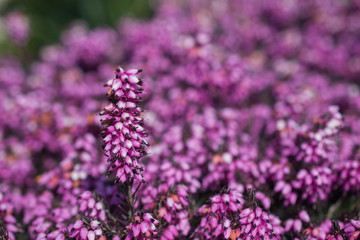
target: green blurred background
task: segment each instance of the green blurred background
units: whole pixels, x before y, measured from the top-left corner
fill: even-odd
[[[153,10],[156,4],[157,0],[0,0],[0,13],[2,17],[9,12],[17,10],[26,14],[30,21],[31,29],[29,42],[25,47],[29,55],[36,58],[39,50],[42,46],[58,42],[61,34],[73,21],[81,19],[87,22],[90,28],[101,26],[110,26],[115,28],[118,22],[121,17],[142,18],[150,18],[153,14]],[[8,39],[0,36],[0,55],[9,53],[17,55],[15,47]]]

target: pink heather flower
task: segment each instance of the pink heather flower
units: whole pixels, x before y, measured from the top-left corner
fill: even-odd
[[[103,231],[102,231],[100,222],[96,220],[92,220],[78,219],[74,224],[69,226],[69,237],[78,240],[88,240],[103,239],[107,239],[103,235]]]
[[[100,114],[102,117],[101,122],[104,129],[102,133],[104,144],[104,149],[109,159],[110,164],[109,168],[109,172],[114,172],[118,181],[122,183],[135,179],[139,180],[143,180],[141,173],[143,169],[138,160],[146,154],[144,145],[149,146],[145,138],[146,132],[142,125],[143,120],[140,116],[142,110],[139,105],[140,98],[138,95],[144,90],[141,88],[142,82],[137,76],[141,71],[136,69],[129,69],[125,71],[121,68],[117,68],[115,78],[109,81],[105,86],[109,86],[110,89],[107,95],[110,103]]]
[[[9,36],[14,43],[18,45],[22,45],[26,44],[27,40],[28,40],[30,28],[29,23],[27,16],[20,12],[12,12],[5,16],[5,17],[4,21],[6,30],[7,30]]]
[[[47,236],[46,235],[47,239],[52,240],[63,240],[67,239],[65,237],[64,232],[63,232],[60,230],[57,230],[50,232]]]
[[[159,217],[163,217],[168,223],[171,223],[173,218],[176,217],[176,213],[185,209],[189,204],[187,198],[187,196],[186,187],[182,185],[179,185],[176,194],[172,194],[170,193],[164,200],[164,206],[159,209]]]
[[[344,239],[341,235],[337,235],[329,234],[328,236],[327,234],[326,240],[344,240]]]
[[[295,155],[295,159],[306,163],[315,164],[326,162],[333,161],[333,155],[336,148],[336,144],[334,136],[338,134],[344,125],[342,116],[339,112],[339,107],[335,106],[329,106],[327,112],[321,116],[314,119],[312,128],[306,125],[299,126],[292,120],[279,120],[276,125],[280,138],[280,142],[281,146],[280,150],[285,156],[290,155]]]
[[[278,181],[275,185],[274,191],[276,192],[280,192],[285,199],[285,205],[292,204],[293,206],[296,202],[297,198],[297,194],[295,193],[294,193],[292,185],[290,183],[280,180],[282,181]]]
[[[63,39],[65,45],[68,51],[68,55],[72,56],[77,63],[82,67],[90,69],[95,67],[99,64],[103,62],[107,57],[114,55],[113,49],[116,44],[116,34],[112,29],[108,28],[99,28],[89,31],[87,26],[82,22],[77,22],[73,27],[64,34]]]
[[[308,213],[304,210],[301,210],[299,214],[299,218],[294,219],[290,218],[285,222],[285,229],[283,229],[287,232],[292,231],[300,233],[302,231],[303,227],[303,222],[308,223],[310,223],[310,217]]]
[[[194,236],[201,238],[209,238],[213,236],[217,237],[221,235],[226,239],[230,238],[230,236],[235,237],[240,237],[240,228],[236,225],[238,224],[239,214],[242,209],[244,201],[241,193],[233,190],[228,190],[222,194],[216,195],[210,198],[210,204],[204,205],[197,211],[202,218],[200,224],[195,230]]]
[[[339,177],[337,184],[343,189],[347,192],[358,192],[360,189],[360,162],[358,159],[354,160],[343,161],[335,165],[336,170],[338,171],[340,176]]]
[[[14,234],[20,231],[20,230],[17,225],[17,222],[14,216],[12,215],[13,207],[9,200],[5,198],[4,194],[0,191],[0,234],[2,230],[3,231],[7,233],[5,234],[9,237],[4,239],[9,239],[14,240],[15,238]]]
[[[280,235],[283,231],[281,227],[281,221],[274,216],[272,216],[266,212],[261,209],[260,207],[256,207],[255,211],[251,208],[247,208],[242,211],[239,216],[240,218],[241,229],[240,233],[240,237],[252,239],[280,239]],[[274,226],[276,226],[276,232]]]
[[[163,234],[162,233],[161,239],[167,240],[174,239],[177,237],[187,236],[191,228],[188,217],[188,213],[187,209],[189,204],[188,199],[188,188],[183,185],[178,185],[175,193],[167,192],[167,196],[160,197],[162,201],[161,200],[160,207],[158,213],[157,219],[164,219],[167,224]]]
[[[307,212],[308,211],[303,210],[301,212],[300,210],[299,217],[300,219],[305,222],[308,223],[310,222],[310,217]]]
[[[343,228],[344,230],[344,223],[340,222],[336,220],[333,220],[332,223],[332,228],[328,234],[326,235],[325,240],[341,240],[348,239],[345,234]]]
[[[186,161],[188,161],[185,156],[178,155],[174,155],[173,159],[176,164],[174,164],[166,158],[163,161],[160,167],[160,171],[163,173],[160,176],[161,180],[171,186],[180,183],[188,183],[191,191],[194,192],[199,189],[201,185],[196,176],[200,176],[198,169],[191,169],[191,165]]]
[[[169,240],[176,239],[187,236],[187,235],[191,229],[191,226],[189,220],[189,215],[187,211],[183,211],[176,213],[175,219],[177,219],[174,221],[169,223],[161,236],[161,240]]]
[[[127,226],[126,227],[127,231],[127,235],[125,239],[125,240],[129,240],[134,239],[140,240],[154,239],[158,234],[156,230],[156,226],[158,225],[158,221],[154,218],[152,216],[150,213],[146,213],[142,215],[136,215],[133,221]]]
[[[95,137],[89,133],[84,136],[80,137],[75,140],[74,148],[69,149],[63,159],[59,164],[59,167],[48,171],[43,174],[38,176],[37,180],[40,184],[45,186],[50,189],[54,189],[57,188],[57,193],[63,194],[73,190],[78,189],[81,185],[89,176],[96,177],[105,172],[106,167],[99,167],[98,152],[93,148],[97,147]]]
[[[86,216],[99,220],[106,221],[105,209],[104,204],[100,201],[96,200],[96,199],[90,191],[85,191],[81,196],[79,200],[80,208],[79,206],[79,211],[80,211]]]
[[[260,201],[262,204],[264,208],[265,209],[269,209],[271,205],[271,199],[263,193],[258,191],[256,193],[256,199]]]
[[[332,227],[332,223],[329,219],[326,220],[318,226],[312,228],[308,228],[304,230],[304,232],[307,236],[309,240],[325,240],[327,235],[331,233]]]
[[[300,151],[296,157],[299,160],[309,163],[318,163],[322,161],[327,161],[332,160],[330,155],[334,149],[335,143],[334,139],[332,137],[340,131],[343,126],[343,121],[342,116],[339,112],[339,106],[331,106],[328,108],[328,112],[319,118],[314,118],[314,129],[304,134],[306,140],[300,146]]]
[[[355,220],[351,219],[349,223],[346,223],[344,227],[344,231],[347,236],[349,239],[350,240],[356,240],[360,238],[360,220]]]
[[[270,181],[274,182],[274,191],[280,194],[284,201],[284,206],[293,205],[296,203],[298,196],[291,185],[291,183],[289,180],[291,170],[287,162],[287,159],[283,159],[281,163],[273,162],[266,160],[261,163],[260,164],[259,168],[264,179],[263,182],[271,180]],[[262,200],[265,210],[266,206]],[[256,192],[257,196],[259,192]],[[256,197],[260,200],[262,199]]]
[[[188,214],[189,206],[188,195],[189,189],[186,185],[179,185],[172,187],[170,187],[165,183],[155,187],[148,183],[145,188],[141,193],[141,200],[144,205],[144,209],[151,211],[151,212],[156,211],[157,213],[156,218],[163,224],[162,227],[164,230],[160,238],[163,239],[174,239],[184,237],[186,237],[190,230],[191,230],[191,226],[189,220],[189,212]]]
[[[282,220],[281,222],[280,218],[275,215],[271,214],[269,214],[269,218],[271,225],[272,223],[273,231],[275,236],[278,237],[282,236],[283,232],[284,234],[284,229],[282,225]]]
[[[307,200],[311,203],[315,203],[319,200],[326,200],[332,189],[333,179],[332,173],[329,167],[313,167],[310,171],[303,169],[300,170],[297,175],[296,180],[292,181],[292,188],[300,190],[300,195],[302,199]]]
[[[301,219],[288,219],[285,223],[285,230],[286,232],[290,231],[301,232],[303,225]]]

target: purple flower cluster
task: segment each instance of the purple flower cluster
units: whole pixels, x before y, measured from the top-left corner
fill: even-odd
[[[142,215],[143,216],[139,215],[135,216],[135,217],[132,223],[131,223],[127,226],[126,227],[127,234],[125,239],[127,240],[134,239],[138,239],[136,240],[142,239],[146,240],[151,239],[155,239],[157,236],[156,225],[158,225],[158,221],[152,217],[150,213],[146,213]]]
[[[73,225],[70,231],[69,237],[78,240],[87,240],[104,239],[103,236],[102,231],[100,227],[100,222],[96,220],[93,220],[90,222],[78,219]]]
[[[252,190],[250,190],[248,203],[241,194],[235,191],[225,191],[225,193],[221,195],[217,195],[210,198],[211,202],[210,205],[204,205],[199,209],[199,213],[202,217],[201,222],[195,231],[195,239],[208,239],[212,237],[219,239],[280,239],[280,235],[284,233],[284,229],[281,225],[281,220],[277,217],[264,211],[261,207],[257,206],[256,193]]]
[[[358,220],[351,220],[350,222],[344,225],[344,231],[346,235],[350,240],[359,238],[360,234],[360,221]]]
[[[0,55],[0,239],[56,239],[102,240],[139,239],[241,239],[360,240],[360,88],[357,80],[360,76],[360,1],[304,0],[251,0],[197,0],[175,1],[161,0],[157,6],[153,18],[145,21],[122,19],[117,29],[105,28],[88,29],[84,22],[76,22],[63,34],[60,43],[42,48],[38,60],[25,67],[14,57]],[[25,43],[28,33],[16,21],[7,23],[14,40]],[[118,63],[130,68],[121,68]]]
[[[0,192],[0,216],[1,220],[0,225],[1,231],[0,237],[4,238],[5,240],[8,239],[15,239],[14,234],[19,231],[19,229],[16,225],[17,220],[15,218],[12,214],[13,208],[12,210],[12,206],[9,202],[5,197],[1,191]]]
[[[246,239],[253,239],[251,238],[258,239],[279,239],[279,235],[283,232],[282,228],[280,224],[282,222],[278,218],[263,211],[260,207],[256,207],[256,209],[247,208],[243,210],[240,214],[240,220],[239,220],[242,225],[241,231],[240,233],[240,237],[244,237]]]
[[[139,95],[143,89],[141,88],[142,82],[136,75],[143,70],[131,69],[125,71],[121,68],[117,68],[115,79],[110,80],[105,86],[109,86],[108,98],[110,102],[100,114],[102,115],[101,123],[105,130],[102,133],[104,144],[104,150],[109,158],[110,166],[108,171],[114,172],[118,181],[122,183],[136,179],[141,181],[143,178],[141,174],[142,168],[139,162],[140,158],[146,155],[145,148],[148,144],[144,138],[146,133],[145,129],[142,127],[143,123],[140,115],[142,111],[139,105]]]
[[[20,12],[11,12],[4,17],[4,25],[7,33],[12,42],[13,42],[18,45],[24,45],[27,43],[30,31],[30,26],[29,21],[27,17],[24,13]]]
[[[195,233],[198,239],[208,239],[212,237],[218,237],[220,234],[225,239],[240,237],[240,228],[236,225],[239,225],[239,220],[242,216],[240,211],[243,209],[243,203],[244,201],[241,194],[235,191],[230,191],[224,193],[220,195],[216,195],[210,198],[210,204],[201,206],[198,212],[202,217],[199,225],[195,231]]]

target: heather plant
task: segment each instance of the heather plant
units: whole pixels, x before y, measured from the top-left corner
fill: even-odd
[[[63,34],[60,43],[42,48],[38,60],[28,65],[15,57],[0,56],[0,239],[84,239],[160,239],[164,240],[179,239],[321,239],[351,240],[360,239],[360,164],[359,160],[360,132],[360,93],[357,80],[360,76],[360,29],[358,25],[360,4],[357,0],[342,1],[318,0],[310,1],[222,0],[196,0],[192,1],[160,1],[153,18],[146,21],[122,18],[117,29],[101,27],[90,30],[85,22],[76,22]],[[20,30],[8,24],[21,45],[26,43],[25,33],[14,33]],[[120,64],[129,68],[116,67]]]

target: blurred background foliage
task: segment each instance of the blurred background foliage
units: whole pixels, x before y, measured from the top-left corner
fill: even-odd
[[[27,15],[30,21],[31,29],[29,42],[21,52],[25,50],[28,58],[36,58],[41,47],[49,44],[58,42],[62,32],[70,26],[70,24],[76,20],[84,20],[92,28],[99,26],[108,26],[116,28],[119,19],[123,17],[142,18],[150,18],[153,14],[153,10],[157,0],[0,0],[0,12],[1,16],[5,16],[8,12],[15,11],[20,11]],[[19,50],[4,35],[4,31],[0,31],[0,55],[7,54],[11,54],[20,55]]]

